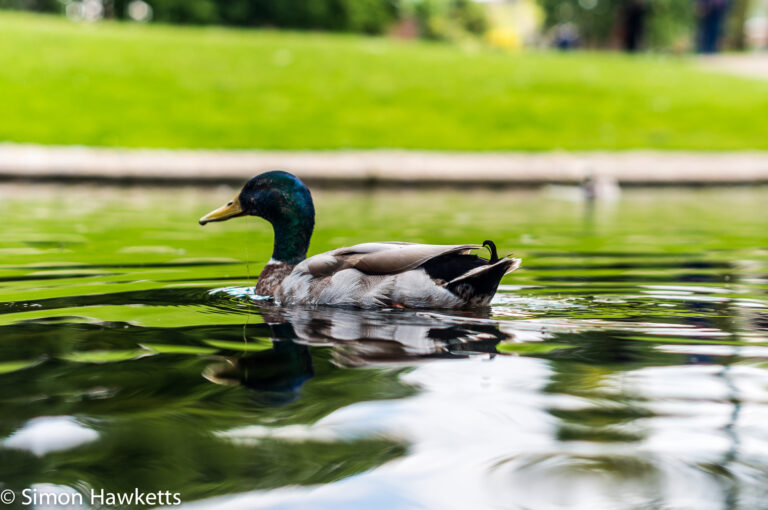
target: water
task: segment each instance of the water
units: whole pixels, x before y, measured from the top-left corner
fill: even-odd
[[[587,207],[574,190],[556,189],[539,192],[316,192],[318,218],[312,253],[356,242],[391,240],[443,243],[495,240],[501,251],[523,257],[523,269],[506,277],[490,309],[476,312],[281,309],[251,298],[249,289],[271,250],[271,230],[253,217],[199,228],[195,219],[232,196],[233,189],[112,189],[3,185],[0,189],[0,489],[69,495],[94,491],[178,492],[186,508],[441,509],[492,508],[677,509],[768,508],[768,189],[626,190],[619,201]]]

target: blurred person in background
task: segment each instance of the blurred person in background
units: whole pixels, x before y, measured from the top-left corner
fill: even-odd
[[[643,41],[645,26],[645,19],[648,12],[648,0],[628,0],[621,10],[622,22],[622,46],[625,51],[634,52],[639,50]]]
[[[696,13],[698,20],[697,48],[700,53],[717,53],[728,6],[728,0],[696,0]]]
[[[553,29],[553,43],[556,48],[560,50],[571,50],[579,47],[580,44],[578,28],[572,23],[563,23],[555,26]]]

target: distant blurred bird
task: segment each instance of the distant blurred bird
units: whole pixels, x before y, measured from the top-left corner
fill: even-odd
[[[579,184],[567,185],[550,185],[543,188],[547,195],[553,198],[575,202],[583,202],[589,205],[601,202],[616,202],[620,197],[621,193],[621,189],[616,179],[607,175],[595,175],[591,173],[587,173]]]
[[[260,274],[255,290],[257,294],[273,297],[281,305],[330,305],[368,308],[385,307],[410,308],[463,308],[485,306],[489,304],[503,276],[518,268],[521,260],[507,257],[499,258],[494,243],[450,245],[433,245],[396,242],[375,242],[340,248],[305,259],[314,225],[314,206],[309,190],[295,175],[281,171],[270,171],[257,176],[250,180],[233,200],[199,219],[200,225],[246,215],[260,216],[272,224],[275,238],[272,257]],[[491,258],[485,259],[469,253],[488,246]]]
[[[612,201],[617,200],[621,192],[617,182],[614,178],[607,176],[596,176],[589,173],[584,179],[581,186],[584,198],[587,202],[604,201]]]

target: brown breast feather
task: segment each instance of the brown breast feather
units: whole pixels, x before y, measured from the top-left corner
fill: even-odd
[[[284,263],[268,263],[260,273],[254,292],[259,295],[269,296],[273,296],[277,288],[282,282],[293,270],[296,265]]]

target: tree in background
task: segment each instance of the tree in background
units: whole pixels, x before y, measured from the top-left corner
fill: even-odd
[[[459,39],[467,35],[482,35],[488,27],[488,23],[485,10],[482,6],[471,0],[403,0],[401,4],[401,17],[407,19],[414,19],[418,24],[422,36],[431,39]]]
[[[400,21],[411,21],[418,26],[418,35],[433,39],[454,39],[469,35],[482,35],[488,27],[485,8],[472,0],[140,0],[150,6],[153,21],[180,24],[222,24],[226,25],[357,32],[372,34],[384,34]],[[100,16],[127,19],[130,6],[137,0],[0,0],[0,8],[5,8],[55,12],[59,12],[91,2],[100,3]]]
[[[650,17],[647,29],[647,39],[648,45],[651,49],[670,50],[678,52],[690,49],[694,32],[694,8],[692,0],[652,0],[651,5]]]
[[[747,47],[747,38],[746,29],[747,19],[753,3],[749,0],[731,0],[730,15],[725,28],[726,36],[725,44],[728,48],[736,50],[745,50]]]
[[[177,24],[218,24],[242,26],[264,26],[268,27],[360,32],[375,34],[383,33],[398,19],[400,0],[141,0],[150,6],[154,21]],[[134,0],[0,0],[0,8],[38,11],[43,12],[64,12],[68,7],[96,1],[100,4],[104,17],[123,19],[128,18],[129,7]]]
[[[0,9],[5,9],[26,10],[44,12],[60,12],[62,9],[62,4],[57,0],[0,0]]]
[[[155,21],[174,23],[210,24],[221,24],[243,26],[266,26],[287,28],[361,32],[375,34],[384,32],[397,17],[397,0],[145,0],[152,8]],[[115,9],[119,17],[125,17],[125,9]]]

